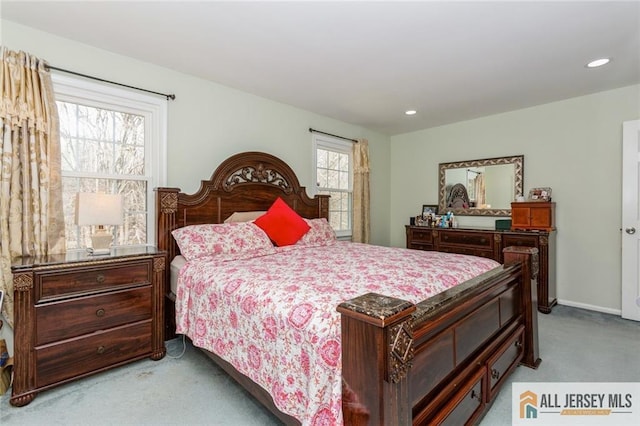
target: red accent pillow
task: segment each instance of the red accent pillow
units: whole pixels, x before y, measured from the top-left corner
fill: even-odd
[[[279,197],[272,205],[265,214],[254,220],[254,224],[261,228],[277,246],[283,246],[295,244],[303,235],[309,231],[310,227],[305,220],[292,209]]]

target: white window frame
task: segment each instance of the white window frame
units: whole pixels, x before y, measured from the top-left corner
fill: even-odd
[[[56,74],[52,74],[52,79],[56,101],[77,103],[98,108],[110,109],[143,116],[145,120],[145,174],[139,179],[147,181],[147,207],[146,246],[152,246],[156,244],[155,213],[155,193],[154,188],[166,186],[167,164],[167,101],[155,95],[151,95],[130,89],[121,88],[113,85],[92,81],[77,77]],[[63,172],[62,177],[94,177],[87,173]],[[104,175],[108,178],[118,178],[119,175]]]
[[[348,191],[351,195],[350,199],[349,214],[349,222],[350,226],[348,230],[335,230],[336,234],[339,239],[349,240],[352,236],[353,222],[353,142],[313,132],[312,136],[313,184],[312,196],[319,194],[317,183],[318,183],[317,170],[317,150],[322,149],[347,154],[349,159],[349,176]]]

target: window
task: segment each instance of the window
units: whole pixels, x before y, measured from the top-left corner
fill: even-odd
[[[102,84],[87,81],[83,79],[53,75],[54,88],[58,109],[60,127],[63,200],[68,250],[78,249],[88,246],[91,231],[88,226],[79,227],[75,223],[76,192],[98,192],[123,195],[124,224],[113,228],[115,245],[153,245],[155,240],[153,188],[164,185],[166,172],[166,101],[161,98]]]
[[[338,237],[351,237],[352,231],[352,143],[320,134],[313,134],[313,146],[315,169],[316,194],[330,194],[329,205],[329,222],[335,231]]]

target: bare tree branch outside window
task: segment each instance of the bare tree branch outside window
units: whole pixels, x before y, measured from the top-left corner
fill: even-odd
[[[94,107],[70,102],[57,102],[60,121],[63,185],[63,197],[67,235],[67,247],[71,249],[86,247],[89,243],[90,227],[77,227],[74,222],[76,192],[99,192],[122,195],[124,207],[124,225],[113,230],[115,243],[119,245],[147,244],[147,201],[148,179],[145,175],[145,116]]]

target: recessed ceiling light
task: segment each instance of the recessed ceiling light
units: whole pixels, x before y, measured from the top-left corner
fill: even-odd
[[[602,59],[597,59],[590,62],[586,64],[586,67],[589,68],[594,68],[599,67],[605,65],[610,62],[610,58],[600,58]]]
[[[414,115],[418,112],[415,110],[408,110],[404,112],[406,113],[404,114],[409,115]]]

